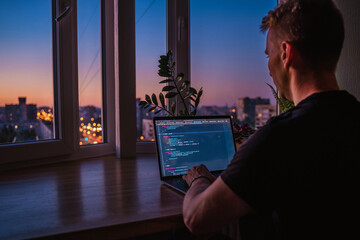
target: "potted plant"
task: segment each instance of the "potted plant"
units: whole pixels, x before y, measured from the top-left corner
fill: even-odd
[[[161,84],[168,84],[162,88],[162,92],[158,96],[153,93],[150,97],[147,93],[145,96],[145,101],[140,101],[139,105],[141,108],[146,109],[150,112],[154,112],[155,115],[163,111],[169,116],[195,116],[197,112],[197,108],[199,105],[201,97],[203,93],[203,89],[201,87],[198,91],[190,86],[190,82],[188,80],[184,80],[184,74],[180,73],[175,76],[175,64],[173,55],[172,51],[168,51],[166,55],[161,55],[159,61],[159,66],[158,75],[167,79],[158,82]],[[167,107],[165,103],[165,98],[171,99],[179,96],[183,109],[184,110],[177,111],[176,101],[173,101],[170,108]]]

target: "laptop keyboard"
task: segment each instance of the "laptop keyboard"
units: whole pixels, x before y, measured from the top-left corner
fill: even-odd
[[[188,186],[186,182],[182,179],[178,179],[176,183],[177,186],[182,189],[187,190],[188,188]]]

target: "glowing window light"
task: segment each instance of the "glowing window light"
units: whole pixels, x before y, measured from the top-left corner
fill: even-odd
[[[83,121],[83,117],[80,117],[80,121]]]
[[[79,145],[83,145],[83,143],[81,142],[79,142]]]
[[[94,118],[91,118],[91,121],[94,121]]]
[[[81,123],[81,126],[84,126],[84,123]]]
[[[93,126],[96,126],[96,123],[93,123]]]
[[[141,136],[140,139],[143,140],[144,140],[144,136]]]
[[[90,134],[90,131],[87,131],[87,134]]]

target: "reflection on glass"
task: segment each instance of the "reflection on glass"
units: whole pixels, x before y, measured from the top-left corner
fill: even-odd
[[[53,88],[52,42],[51,1],[36,1],[14,0],[12,1],[0,1],[0,144],[14,143],[43,140],[48,139],[54,139],[53,112],[54,101]]]
[[[207,1],[205,5],[203,0],[190,0],[191,69],[191,85],[197,89],[202,86],[204,91],[198,111],[198,115],[231,115],[234,121],[238,123],[248,122],[253,127],[261,127],[270,117],[275,115],[275,103],[270,89],[265,83],[273,83],[268,73],[267,62],[264,54],[266,39],[266,35],[260,32],[259,28],[262,18],[268,11],[276,6],[276,0],[241,1],[227,0],[219,0]]]
[[[97,144],[103,142],[102,95],[102,77],[101,42],[101,30],[100,7],[100,0],[78,0],[77,4],[78,14],[78,58],[79,94],[79,116],[80,124],[79,128],[80,134],[80,145]]]
[[[135,0],[135,17],[136,39],[136,83],[137,129],[137,141],[154,141],[154,131],[152,121],[154,114],[153,112],[148,113],[148,111],[140,109],[138,105],[140,101],[144,99],[145,94],[160,93],[162,86],[158,83],[164,79],[157,75],[158,69],[158,60],[160,55],[166,54],[166,0]]]

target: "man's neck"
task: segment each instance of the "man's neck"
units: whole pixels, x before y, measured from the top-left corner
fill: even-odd
[[[324,73],[320,75],[316,75],[313,73],[305,73],[293,72],[290,82],[290,88],[292,96],[292,99],[295,105],[309,96],[315,93],[335,90],[339,90],[339,87],[337,83],[335,73]]]

